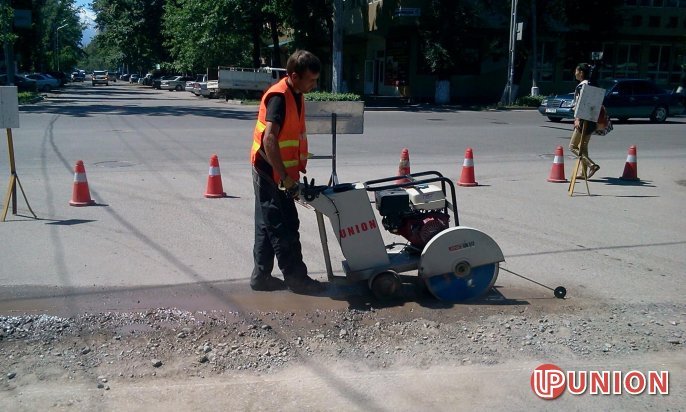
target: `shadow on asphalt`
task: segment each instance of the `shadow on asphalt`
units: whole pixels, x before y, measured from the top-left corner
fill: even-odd
[[[52,114],[76,117],[89,117],[98,114],[108,114],[124,116],[196,116],[229,119],[248,120],[255,120],[256,113],[234,110],[223,107],[189,107],[167,106],[143,107],[133,105],[129,106],[102,104],[94,104],[93,106],[47,105],[43,105],[23,106],[20,111],[30,113]]]

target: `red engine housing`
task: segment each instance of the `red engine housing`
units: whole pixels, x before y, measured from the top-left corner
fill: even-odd
[[[408,240],[413,246],[422,249],[435,235],[449,227],[449,217],[447,214],[438,212],[431,212],[409,217],[404,217],[402,225],[398,229],[397,234],[402,236]]]

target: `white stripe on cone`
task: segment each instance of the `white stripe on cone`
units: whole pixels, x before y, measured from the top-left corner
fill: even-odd
[[[220,168],[218,167],[210,167],[209,170],[209,175],[212,176],[219,176],[220,174]]]
[[[562,156],[555,156],[554,159],[554,163],[557,164],[562,164],[564,163],[563,158]]]
[[[87,182],[87,178],[85,173],[75,173],[74,176],[74,182],[77,183],[85,183]]]
[[[637,157],[634,155],[628,155],[627,158],[627,162],[630,163],[636,163],[637,161]]]
[[[463,166],[468,167],[473,167],[474,165],[473,159],[464,158]]]

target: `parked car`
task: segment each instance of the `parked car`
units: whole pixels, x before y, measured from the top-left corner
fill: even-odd
[[[130,76],[130,74],[126,73],[125,74],[121,74],[119,77],[120,80],[124,81],[128,81]]]
[[[45,74],[34,73],[30,74],[24,75],[25,78],[35,81],[37,85],[38,91],[47,92],[60,86],[60,81],[49,75]]]
[[[574,117],[573,101],[574,97],[574,93],[570,93],[566,94],[549,96],[543,99],[538,109],[541,114],[548,117],[549,120],[555,122],[559,122],[563,119],[573,119]]]
[[[94,86],[97,84],[103,84],[107,86],[109,85],[109,78],[108,73],[107,71],[97,70],[98,71],[93,71],[92,78],[92,85]]]
[[[186,82],[193,80],[195,78],[192,76],[175,76],[171,79],[163,80],[161,83],[161,88],[166,90],[173,91],[173,90],[178,91],[184,90]]]
[[[608,113],[609,117],[624,122],[630,118],[648,118],[653,122],[661,123],[665,121],[669,115],[679,111],[678,95],[660,88],[651,81],[643,79],[618,79],[614,80],[601,82],[600,87],[606,90],[603,103]],[[564,119],[573,119],[574,111],[572,107],[573,93],[562,95],[551,96],[543,100],[538,109],[541,114],[548,117],[551,121],[558,122]]]
[[[137,84],[140,77],[138,74],[131,74],[129,77],[129,83],[133,84]]]
[[[74,82],[83,82],[85,79],[85,74],[77,71],[71,73],[71,81]]]
[[[22,76],[16,76],[15,74],[14,78],[13,83],[17,88],[18,92],[38,92],[37,82],[33,80],[28,79]],[[0,77],[0,86],[7,86],[8,84],[7,79],[7,75],[3,74]]]
[[[56,79],[60,82],[60,87],[64,86],[68,81],[68,78],[66,74],[62,72],[56,71],[53,71],[45,73]]]
[[[153,74],[149,73],[147,74],[139,80],[139,84],[140,83],[146,86],[152,86],[152,75]]]
[[[155,78],[153,78],[152,85],[153,89],[157,89],[160,90],[162,89],[161,84],[163,81],[168,80],[172,80],[176,78],[178,76],[173,75],[171,76],[162,76]]]

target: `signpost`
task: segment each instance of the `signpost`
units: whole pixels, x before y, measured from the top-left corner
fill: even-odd
[[[16,186],[18,185],[29,209],[34,218],[37,218],[30,206],[16,172],[12,134],[12,128],[19,128],[19,123],[18,102],[17,87],[13,86],[2,86],[0,89],[0,129],[5,128],[7,135],[8,150],[10,169],[10,179],[7,191],[5,195],[1,221],[5,221],[10,201],[12,199],[12,211],[13,215],[17,215]]]

